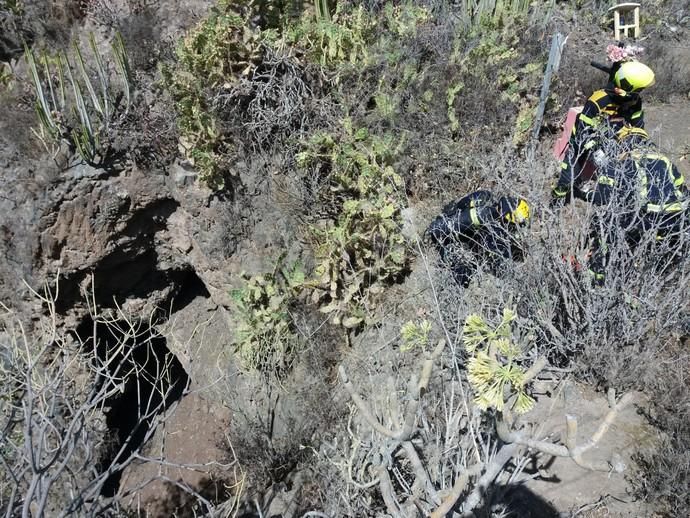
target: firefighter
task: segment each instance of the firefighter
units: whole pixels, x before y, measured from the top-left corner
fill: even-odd
[[[560,163],[559,179],[553,190],[554,200],[568,201],[572,190],[577,193],[582,168],[589,157],[600,145],[599,139],[611,137],[622,127],[629,126],[644,129],[644,119],[640,92],[654,84],[654,73],[650,68],[638,61],[625,61],[614,64],[611,70],[609,85],[604,89],[596,91],[589,97],[577,118],[571,134],[565,159]]]
[[[487,262],[492,272],[497,274],[504,259],[522,260],[522,251],[515,237],[517,226],[526,224],[530,217],[530,207],[524,199],[512,197],[501,197],[496,199],[490,191],[479,190],[445,206],[441,215],[435,218],[426,232],[436,246],[443,262],[449,265],[458,284],[467,288],[479,262]],[[453,249],[455,244],[461,244],[474,255],[474,260],[465,260],[459,259]]]
[[[620,154],[598,172],[596,188],[584,197],[602,209],[594,220],[592,229],[593,247],[589,270],[598,285],[604,282],[607,263],[618,232],[622,232],[629,247],[633,250],[653,232],[653,243],[664,246],[650,252],[662,251],[678,256],[678,243],[685,224],[686,209],[689,197],[683,176],[672,162],[656,149],[645,130],[631,126],[625,126],[617,134],[618,147]],[[659,264],[669,264],[667,259]],[[660,258],[654,254],[655,260]]]

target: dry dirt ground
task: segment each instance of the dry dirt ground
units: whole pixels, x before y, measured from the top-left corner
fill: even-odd
[[[585,460],[612,459],[627,466],[623,473],[590,471],[577,466],[571,459],[557,458],[548,463],[547,473],[526,483],[529,489],[550,503],[560,512],[606,511],[606,516],[615,517],[649,516],[641,502],[635,501],[629,493],[627,478],[635,467],[630,455],[652,450],[657,442],[657,433],[638,412],[638,408],[645,405],[641,394],[638,402],[624,409],[618,416],[600,442],[585,455]],[[530,421],[541,423],[537,435],[543,437],[562,438],[566,429],[565,414],[578,418],[578,444],[587,441],[597,429],[608,411],[606,400],[603,394],[594,392],[586,387],[572,383],[560,384],[548,397],[539,397],[539,405],[530,416]]]
[[[687,180],[690,176],[690,99],[682,100],[672,104],[648,106],[645,110],[646,126],[655,142],[659,144],[664,153],[668,155],[684,174]]]

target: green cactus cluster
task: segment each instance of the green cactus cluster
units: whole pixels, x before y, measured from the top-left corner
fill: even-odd
[[[231,156],[235,147],[233,142],[229,141],[220,128],[221,124],[214,112],[208,92],[229,90],[243,77],[249,77],[263,59],[265,36],[259,28],[249,23],[254,11],[249,6],[241,6],[236,2],[223,1],[213,8],[210,15],[199,23],[177,46],[177,64],[161,68],[164,82],[175,102],[178,126],[181,136],[181,144],[188,158],[199,171],[200,179],[213,188],[219,190],[225,187],[227,177],[231,172],[226,163],[226,159]]]
[[[241,360],[243,367],[247,369],[279,374],[287,369],[298,351],[300,342],[289,310],[296,300],[304,285],[304,273],[299,263],[288,266],[284,264],[284,258],[280,257],[273,272],[253,276],[243,275],[244,285],[241,289],[235,290],[231,293],[236,307],[235,349]]]
[[[403,189],[403,180],[390,165],[394,146],[392,139],[373,136],[365,129],[354,129],[346,120],[344,134],[337,136],[322,134],[313,137],[297,157],[297,163],[302,167],[312,167],[320,171],[328,171],[326,180],[339,208],[333,218],[311,227],[315,253],[317,261],[312,300],[320,305],[320,311],[332,315],[332,323],[355,329],[367,321],[366,307],[370,296],[380,293],[409,267],[410,250],[401,232],[402,224],[400,193]]]
[[[132,98],[133,78],[122,36],[117,32],[111,46],[112,61],[106,61],[101,53],[92,32],[89,38],[89,45],[95,66],[93,72],[88,66],[80,46],[76,42],[73,47],[75,59],[71,61],[64,51],[51,55],[44,51],[38,57],[32,48],[25,47],[25,54],[36,98],[35,108],[40,125],[34,132],[49,151],[55,151],[64,140],[77,151],[84,161],[92,165],[101,165],[108,154],[107,142],[109,127],[117,116],[127,112]]]
[[[343,63],[355,64],[365,62],[369,55],[368,49],[376,26],[376,22],[361,5],[353,9],[340,4],[336,8],[332,17],[323,0],[315,0],[316,16],[306,11],[299,22],[286,27],[284,34],[285,40],[288,45],[298,47],[304,50],[308,59],[325,67],[332,68]]]

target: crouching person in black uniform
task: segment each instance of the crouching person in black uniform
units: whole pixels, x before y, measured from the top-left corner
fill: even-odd
[[[682,235],[687,229],[687,208],[690,195],[684,181],[684,177],[670,159],[657,150],[645,130],[627,126],[617,133],[620,154],[598,173],[596,189],[586,195],[585,199],[602,208],[593,220],[591,235],[593,240],[590,273],[594,276],[595,284],[602,285],[606,277],[607,264],[610,258],[610,251],[616,240],[617,231],[621,229],[630,250],[634,250],[651,234],[649,241],[656,245],[647,251],[647,257],[652,258],[657,267],[662,269],[685,256],[682,246]]]
[[[486,262],[492,272],[497,274],[504,260],[522,260],[522,251],[515,237],[516,226],[528,223],[530,215],[530,207],[524,199],[509,197],[494,198],[493,193],[481,189],[445,206],[441,214],[431,224],[426,232],[436,246],[444,262],[449,265],[453,272],[455,280],[463,287],[467,287],[479,263]],[[453,246],[459,243],[468,248],[475,260],[461,260],[457,253],[453,253]]]

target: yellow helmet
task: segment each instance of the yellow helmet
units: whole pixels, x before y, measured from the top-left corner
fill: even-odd
[[[501,212],[506,221],[515,224],[524,224],[530,219],[530,208],[526,200],[509,197],[503,197],[499,200],[499,204]]]
[[[653,85],[655,81],[655,76],[653,71],[649,67],[638,61],[629,61],[623,63],[614,74],[613,81],[616,86],[629,93],[638,92]]]

